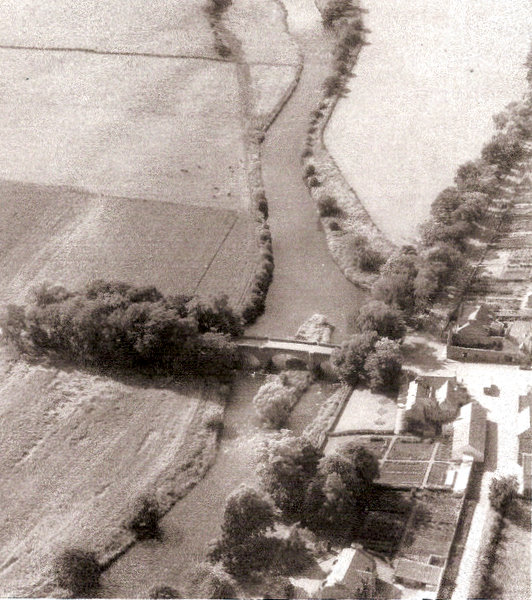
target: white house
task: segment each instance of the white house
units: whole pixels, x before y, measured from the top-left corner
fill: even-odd
[[[486,433],[486,409],[476,402],[471,402],[461,407],[458,417],[452,424],[453,435],[452,442],[452,456],[453,460],[461,460],[464,455],[469,455],[476,461],[483,462],[484,460]]]
[[[328,577],[321,584],[318,598],[327,599],[368,598],[374,598],[376,590],[376,561],[359,545],[354,545],[349,548],[344,548],[339,554]]]

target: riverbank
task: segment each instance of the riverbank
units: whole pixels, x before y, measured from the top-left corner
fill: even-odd
[[[493,133],[492,116],[526,90],[524,63],[529,47],[532,17],[528,0],[519,0],[503,7],[498,0],[468,3],[457,0],[416,0],[412,2],[363,0],[368,12],[364,17],[369,45],[362,49],[350,87],[352,92],[340,100],[326,129],[325,143],[349,183],[356,191],[377,226],[395,243],[412,243],[419,225],[428,215],[431,202],[442,189],[451,184],[458,165],[479,154],[482,145]]]

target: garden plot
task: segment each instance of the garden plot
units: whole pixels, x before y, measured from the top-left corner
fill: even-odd
[[[392,461],[386,460],[380,468],[380,476],[378,483],[386,485],[409,488],[410,487],[421,487],[428,464],[428,462],[400,461]]]
[[[335,451],[335,450],[348,443],[353,442],[365,448],[371,452],[379,459],[383,457],[391,439],[377,436],[340,435],[329,435],[327,443],[324,452],[327,456]]]
[[[49,571],[54,555],[68,546],[80,546],[97,552],[100,557],[119,549],[129,538],[120,526],[136,497],[164,481],[170,485],[182,467],[180,457],[184,455],[184,437],[200,407],[201,388],[195,385],[160,387],[157,380],[120,382],[75,370],[64,370],[18,363],[10,366],[2,357],[0,361],[0,421],[9,425],[0,431],[0,470],[2,474],[0,528],[0,596],[46,596],[52,594]]]
[[[209,208],[148,201],[89,196],[74,189],[4,183],[0,187],[0,301],[24,301],[29,287],[47,280],[74,288],[96,278],[127,281],[137,285],[155,285],[165,294],[196,293],[210,294],[226,292],[234,304],[238,304],[253,273],[255,253],[250,230],[253,225],[246,214]]]
[[[395,441],[388,455],[388,460],[401,460],[424,461],[428,461],[431,457],[434,448],[434,444],[432,441],[416,439],[403,438],[399,437]]]

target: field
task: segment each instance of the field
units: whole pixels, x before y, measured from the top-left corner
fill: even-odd
[[[75,287],[90,279],[101,277],[128,281],[139,285],[154,284],[166,294],[226,292],[236,305],[241,300],[246,285],[253,272],[255,248],[250,230],[252,225],[245,214],[217,209],[167,203],[91,196],[74,189],[0,182],[0,224],[0,301],[23,301],[28,290],[33,284],[48,280]],[[201,244],[191,244],[200,237]]]
[[[380,474],[379,483],[393,486],[410,487],[421,487],[428,464],[425,462],[399,461],[387,461],[380,467]]]
[[[180,386],[166,382],[134,380],[121,382],[71,369],[62,369],[8,362],[1,357],[0,420],[5,424],[0,435],[0,470],[2,474],[0,529],[0,595],[15,596],[46,595],[52,592],[49,569],[53,556],[67,546],[79,546],[96,551],[101,561],[129,542],[130,536],[119,527],[136,497],[155,488],[161,492],[177,485],[183,466],[180,459],[189,460],[184,444],[185,434],[202,410],[202,388],[192,383]]]
[[[377,436],[340,435],[329,435],[326,446],[324,451],[327,456],[343,445],[354,441],[358,445],[362,445],[374,454],[377,458],[381,459],[384,455],[389,444],[390,438],[386,438]]]
[[[0,111],[0,153],[9,158],[0,165],[1,258],[6,268],[0,272],[0,301],[20,300],[31,285],[46,279],[76,285],[95,277],[116,278],[140,284],[155,284],[168,293],[228,293],[231,302],[239,307],[254,275],[258,259],[255,225],[250,209],[248,129],[251,123],[267,122],[293,82],[297,72],[298,50],[285,29],[282,8],[273,0],[263,3],[258,11],[249,0],[235,0],[224,23],[242,53],[242,60],[261,63],[250,65],[220,59],[214,48],[215,36],[201,4],[192,0],[157,0],[148,7],[141,0],[79,3],[72,0],[52,0],[45,9],[33,0],[20,6],[0,0],[0,6],[10,21],[10,28],[0,25],[0,55],[3,102]]]

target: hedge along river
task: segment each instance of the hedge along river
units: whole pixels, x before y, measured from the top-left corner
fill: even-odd
[[[351,92],[339,102],[326,131],[325,140],[330,152],[378,226],[397,244],[413,239],[419,224],[428,216],[431,202],[442,189],[452,184],[456,168],[465,161],[476,158],[494,131],[492,116],[500,111],[511,101],[519,99],[526,89],[526,72],[524,65],[531,41],[532,11],[529,0],[362,0],[368,14],[364,15],[370,45],[363,48],[349,86]]]

